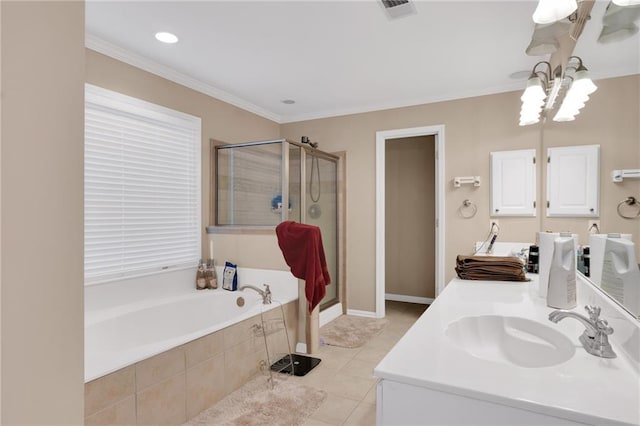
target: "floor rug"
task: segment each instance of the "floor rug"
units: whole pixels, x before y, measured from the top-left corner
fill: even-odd
[[[270,425],[301,425],[306,421],[327,397],[327,392],[297,383],[295,379],[281,374],[274,374],[274,386],[272,390],[265,376],[258,376],[217,403],[183,425],[184,426],[220,425],[247,426]]]
[[[343,315],[320,328],[321,341],[328,345],[350,348],[354,348],[362,346],[373,337],[380,333],[387,323],[386,319],[367,318],[347,315]]]

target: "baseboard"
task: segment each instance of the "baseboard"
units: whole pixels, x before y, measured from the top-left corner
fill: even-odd
[[[402,295],[386,293],[385,296],[385,300],[405,302],[412,303],[429,305],[434,302],[433,298],[420,297],[414,296]]]
[[[342,303],[337,303],[332,306],[320,312],[319,317],[319,326],[321,327],[342,315]]]
[[[347,315],[360,316],[360,317],[377,318],[376,313],[374,312],[368,311],[356,310],[348,309],[347,311]]]

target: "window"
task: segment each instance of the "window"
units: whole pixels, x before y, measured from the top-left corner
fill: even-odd
[[[84,261],[85,285],[157,273],[173,269],[196,266],[201,252],[201,126],[199,118],[87,84],[85,92],[84,241]]]

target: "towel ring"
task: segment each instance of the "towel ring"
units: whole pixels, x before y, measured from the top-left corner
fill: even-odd
[[[618,214],[623,218],[628,219],[632,219],[636,218],[640,216],[640,203],[634,196],[629,196],[618,204],[617,209]],[[624,205],[631,206],[636,206],[637,208],[635,215],[629,215],[629,216],[624,214],[621,209]]]
[[[465,199],[462,204],[458,209],[461,216],[466,219],[467,218],[471,218],[475,216],[477,212],[477,207],[473,202],[468,199]]]

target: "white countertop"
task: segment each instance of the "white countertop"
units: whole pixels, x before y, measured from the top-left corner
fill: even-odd
[[[619,357],[613,359],[605,359],[588,354],[577,339],[585,327],[577,321],[567,318],[554,325],[546,316],[554,309],[546,307],[546,301],[537,295],[537,285],[535,281],[523,283],[453,280],[373,371],[377,377],[550,415],[590,424],[617,424],[640,425],[640,378],[637,368],[612,339],[612,344]],[[575,345],[575,355],[564,363],[544,368],[526,368],[506,363],[487,361],[473,356],[456,346],[445,334],[448,325],[461,318],[481,315],[494,315],[522,317],[541,322],[565,334]],[[580,303],[574,311],[585,314]]]

